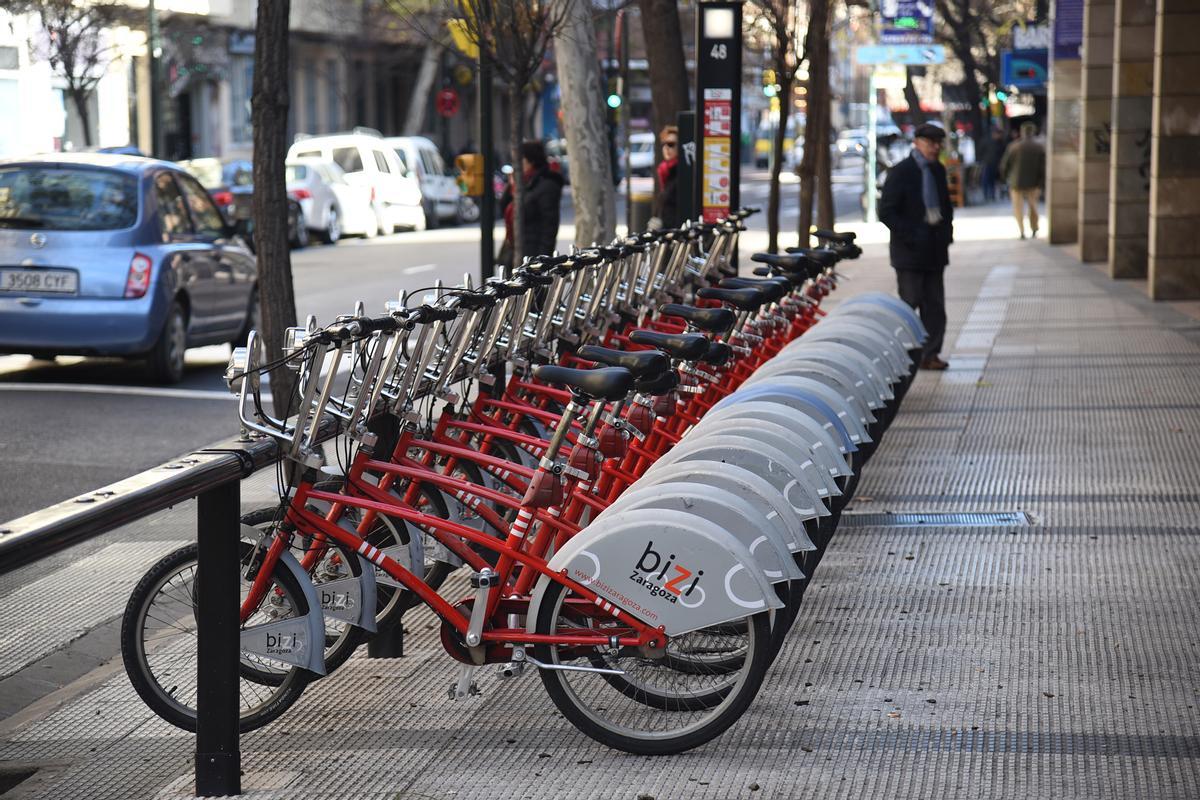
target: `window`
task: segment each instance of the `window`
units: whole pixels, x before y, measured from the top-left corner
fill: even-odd
[[[308,168],[303,165],[288,165],[285,171],[285,182],[289,183],[303,181],[307,180],[308,176]]]
[[[439,156],[434,152],[426,150],[420,150],[420,157],[424,171],[427,176],[438,176],[442,174],[442,170]]]
[[[155,179],[155,193],[159,218],[164,241],[170,241],[172,236],[183,234],[190,234],[192,230],[184,200],[171,174],[167,172],[162,172]]]
[[[363,165],[361,156],[357,147],[352,146],[350,147],[336,147],[332,149],[331,158],[345,172],[349,174],[363,171]]]
[[[327,118],[327,130],[332,132],[341,129],[341,105],[339,65],[336,60],[332,60],[327,63],[327,83],[328,91],[326,108]]]
[[[138,182],[135,176],[113,170],[85,168],[52,168],[37,166],[0,167],[0,229],[9,228],[48,230],[113,230],[131,227],[136,222],[138,207]]]
[[[397,148],[394,152],[396,153],[402,168],[402,173],[407,173],[410,167],[404,149]]]
[[[305,110],[303,128],[314,133],[319,131],[317,102],[318,98],[316,62],[308,61],[304,67],[304,106]]]
[[[316,149],[312,151],[303,151],[295,153],[292,157],[297,159],[312,158],[317,159],[322,158],[322,153]]]
[[[225,231],[225,220],[215,206],[206,191],[193,179],[188,176],[177,175],[176,180],[182,190],[184,198],[191,213],[191,218],[196,231],[200,235],[218,238],[223,236]]]
[[[233,143],[248,143],[252,141],[251,109],[251,100],[253,85],[253,57],[245,55],[231,55],[230,60],[230,117],[231,139]]]
[[[375,162],[380,173],[390,173],[391,171],[388,162],[384,153],[378,150],[373,150],[372,152],[374,156]]]

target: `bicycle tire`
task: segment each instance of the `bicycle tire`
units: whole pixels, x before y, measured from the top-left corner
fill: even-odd
[[[196,731],[195,686],[180,691],[183,681],[196,682],[197,658],[184,653],[184,664],[158,669],[149,661],[159,651],[179,646],[177,641],[165,640],[147,648],[146,621],[154,600],[174,578],[182,577],[182,583],[176,585],[176,591],[187,592],[177,600],[180,624],[167,627],[176,627],[182,635],[173,638],[185,642],[183,650],[192,650],[191,632],[183,625],[195,622],[194,591],[199,545],[191,544],[174,551],[153,564],[134,588],[123,615],[120,636],[122,657],[126,672],[135,691],[156,715],[176,727],[192,732]],[[274,720],[296,702],[314,675],[307,670],[292,666],[276,685],[257,683],[242,676],[239,682],[239,730],[244,732],[256,729]],[[301,615],[308,613],[308,605],[299,583],[288,570],[278,568],[272,577],[272,592],[277,589],[282,600]],[[265,694],[254,690],[257,702],[247,705],[247,693],[250,686],[266,687]],[[241,542],[241,558],[246,560],[253,551],[253,545]]]
[[[725,695],[716,706],[700,707],[680,699],[669,711],[627,696],[607,680],[611,676],[571,671],[542,669],[541,679],[553,703],[574,726],[589,737],[611,748],[640,755],[664,755],[682,752],[703,745],[728,729],[745,712],[761,684],[771,659],[769,626],[766,611],[747,618],[747,647],[737,678],[731,682]],[[573,626],[559,613],[571,590],[563,584],[550,583],[538,611],[536,630],[539,634],[553,635]],[[634,656],[609,656],[605,658],[607,665],[628,670],[655,661]],[[544,663],[561,665],[557,647],[540,643],[535,648],[538,660]],[[623,698],[630,701],[631,714],[641,721],[620,723],[614,718],[614,707]],[[598,690],[606,693],[595,702],[586,699],[581,692],[593,693]],[[674,681],[679,674],[658,663],[665,676]],[[666,729],[668,723],[677,723],[675,729]],[[591,655],[582,655],[583,659],[590,661]]]

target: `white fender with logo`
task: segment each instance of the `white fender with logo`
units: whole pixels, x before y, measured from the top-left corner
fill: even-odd
[[[875,370],[871,361],[853,348],[833,342],[815,343],[809,342],[795,348],[786,348],[777,355],[775,360],[785,362],[790,359],[796,359],[826,364],[836,369],[844,369],[861,379],[878,395],[880,401],[886,403],[894,399],[895,394],[887,380]]]
[[[853,334],[866,350],[867,355],[876,354],[886,362],[894,375],[899,376],[907,375],[912,362],[906,351],[884,329],[866,318],[856,318],[843,317],[819,323],[809,330],[805,335],[815,334],[813,338],[818,341],[825,337],[840,335],[845,336]]]
[[[811,378],[823,382],[842,393],[849,400],[855,400],[869,409],[876,410],[883,407],[884,403],[872,385],[864,378],[845,367],[836,367],[824,362],[799,356],[794,358],[778,358],[771,360],[755,371],[745,383],[757,382],[774,375],[792,375]]]
[[[727,462],[685,460],[665,467],[652,475],[644,475],[634,486],[657,484],[682,480],[692,483],[723,488],[745,498],[749,503],[765,505],[765,517],[775,528],[791,553],[817,549],[806,534],[804,523],[780,491],[768,481],[742,467]]]
[[[899,298],[882,292],[868,292],[850,297],[843,301],[842,306],[848,306],[862,304],[885,306],[905,321],[916,342],[923,344],[928,335],[924,325],[913,308]]]
[[[769,400],[759,401],[755,400],[732,405],[726,408],[709,412],[693,430],[698,431],[714,429],[727,420],[744,419],[755,421],[760,419],[772,421],[784,427],[806,442],[818,463],[824,466],[832,477],[846,477],[852,474],[852,470],[841,453],[837,441],[818,421],[804,414],[797,414],[788,406]]]
[[[811,392],[819,397],[833,409],[846,428],[862,442],[870,442],[871,438],[866,427],[876,420],[874,415],[856,399],[849,401],[840,392],[821,381],[808,376],[774,375],[752,385],[742,384],[747,389],[759,386],[773,386],[790,387]]]
[[[810,447],[802,438],[792,435],[788,429],[769,420],[742,418],[735,420],[728,420],[717,429],[713,428],[713,435],[737,435],[759,440],[778,448],[796,459],[805,475],[809,485],[815,489],[818,497],[825,501],[839,491],[831,475],[817,463]]]
[[[856,317],[854,318],[869,317],[887,328],[906,351],[917,348],[916,336],[905,320],[890,307],[873,304],[861,304],[847,305],[843,304],[830,312],[827,318]]]
[[[886,344],[880,341],[878,336],[870,331],[844,324],[835,324],[821,330],[819,325],[812,328],[796,341],[803,341],[807,344],[816,344],[827,341],[839,343],[853,348],[870,360],[875,369],[879,370],[889,383],[896,383],[908,375],[909,371],[885,356]]]
[[[279,564],[295,577],[301,588],[308,606],[308,613],[301,616],[245,627],[240,632],[240,648],[242,652],[304,668],[318,675],[326,675],[324,659],[325,630],[323,614],[319,612],[320,599],[307,574],[293,555],[285,550],[280,557]],[[262,532],[243,524],[243,536],[260,537]]]
[[[594,591],[600,597],[600,605],[619,618],[625,613],[675,636],[784,606],[749,549],[714,523],[698,516],[676,510],[641,508],[604,517],[571,538],[547,564],[553,572],[565,571],[567,576]],[[529,629],[532,633],[550,579],[543,574],[535,588],[527,616]]]
[[[742,467],[770,481],[784,496],[801,519],[811,519],[830,514],[798,464],[791,456],[761,441],[743,436],[711,435],[683,441],[662,457],[647,471],[646,475],[683,460],[725,461]]]
[[[761,509],[725,488],[677,480],[629,489],[596,519],[601,520],[610,515],[637,508],[658,508],[678,510],[700,516],[715,523],[732,536],[742,542],[756,559],[771,583],[802,579],[803,577],[789,551],[788,545]]]

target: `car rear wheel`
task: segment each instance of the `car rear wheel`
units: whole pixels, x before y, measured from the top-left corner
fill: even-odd
[[[186,321],[183,310],[179,302],[173,300],[168,310],[166,318],[158,339],[147,357],[147,367],[151,379],[158,383],[169,384],[177,383],[183,378],[187,336]]]
[[[327,222],[323,237],[326,243],[333,244],[337,242],[341,237],[342,229],[337,207],[333,206],[327,211]]]

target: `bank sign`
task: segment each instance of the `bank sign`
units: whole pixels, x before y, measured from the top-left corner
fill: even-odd
[[[694,191],[701,218],[707,222],[717,221],[739,207],[740,155],[741,128],[740,123],[742,53],[741,42],[741,3],[702,3],[697,6],[697,43],[696,95],[699,105],[695,123],[695,149],[697,160],[697,172]]]

